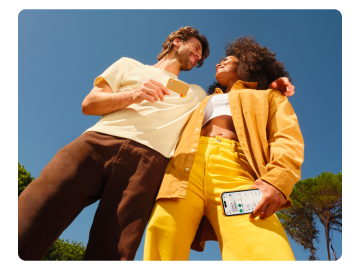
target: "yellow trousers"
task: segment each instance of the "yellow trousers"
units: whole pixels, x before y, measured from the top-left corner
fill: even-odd
[[[155,205],[147,228],[145,241],[144,260],[188,260],[190,252],[190,247],[195,235],[202,216],[206,215],[212,225],[217,236],[223,260],[295,260],[293,253],[283,228],[275,214],[265,219],[257,218],[250,223],[249,214],[227,217],[223,215],[220,199],[221,192],[249,189],[255,180],[256,176],[248,163],[239,143],[234,141],[218,137],[214,138],[210,137],[201,137],[194,163],[191,171],[185,199],[159,199]]]

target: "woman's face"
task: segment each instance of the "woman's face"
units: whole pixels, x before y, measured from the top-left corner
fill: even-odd
[[[215,77],[221,85],[221,81],[236,80],[240,79],[237,74],[237,69],[239,64],[239,60],[234,56],[226,56],[220,63],[216,65],[216,72]]]

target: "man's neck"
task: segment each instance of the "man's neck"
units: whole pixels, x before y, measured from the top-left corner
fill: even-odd
[[[168,54],[159,61],[154,65],[153,66],[157,68],[162,69],[174,74],[174,75],[178,76],[180,72],[180,65],[176,58],[174,57],[172,57]]]

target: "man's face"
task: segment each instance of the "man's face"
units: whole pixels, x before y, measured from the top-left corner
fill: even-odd
[[[180,70],[183,71],[187,71],[191,70],[194,66],[196,66],[199,60],[201,59],[202,55],[202,47],[200,41],[194,37],[190,37],[187,41],[183,41],[180,45],[175,53],[175,58],[179,61],[180,65]]]

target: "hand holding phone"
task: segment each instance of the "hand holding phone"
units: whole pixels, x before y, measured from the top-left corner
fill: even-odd
[[[233,216],[238,215],[249,214],[253,212],[255,208],[262,199],[263,193],[258,189],[251,189],[249,190],[243,190],[239,191],[225,192],[221,194],[221,198],[223,209],[223,214],[226,216]]]
[[[284,194],[278,189],[276,187],[261,179],[257,179],[254,183],[250,188],[256,188],[261,190],[264,195],[263,198],[250,216],[249,218],[250,220],[254,219],[258,216],[261,218],[265,218],[269,217],[281,208],[285,204],[288,202]]]

